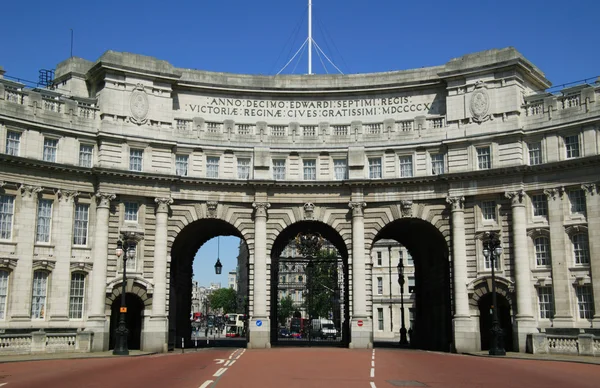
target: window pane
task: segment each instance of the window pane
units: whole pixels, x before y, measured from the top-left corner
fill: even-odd
[[[383,294],[383,279],[382,277],[378,277],[377,280],[377,293],[379,294]]]
[[[572,239],[574,252],[575,264],[590,264],[589,258],[589,254],[588,237],[586,234],[575,234]]]
[[[547,217],[548,215],[547,204],[547,199],[545,195],[543,194],[540,194],[536,195],[532,195],[531,198],[533,210],[533,215],[537,217]]]
[[[51,221],[52,213],[52,208],[53,200],[39,200],[38,203],[37,216],[36,239],[37,242],[49,242],[50,240]]]
[[[383,312],[383,310],[382,308],[378,308],[377,310],[378,316],[378,330],[384,330]]]
[[[8,283],[9,275],[8,271],[0,270],[0,320],[6,319],[6,311],[8,291]]]
[[[83,317],[84,294],[85,290],[85,274],[81,273],[73,273],[71,276],[70,299],[69,310],[69,318],[74,319],[82,319]]]
[[[406,156],[400,156],[399,161],[400,159],[400,176],[403,177],[412,177],[413,175],[413,171],[412,156],[408,155]]]
[[[12,235],[12,224],[14,208],[14,198],[16,197],[5,195],[0,195],[0,239],[10,240]]]
[[[594,314],[594,308],[592,294],[591,286],[587,285],[582,286],[576,286],[576,292],[578,303],[579,317],[583,319],[592,319]]]
[[[564,139],[566,151],[566,157],[569,158],[576,158],[580,156],[579,145],[579,139],[577,135],[573,135],[575,136],[566,136]]]
[[[534,241],[535,248],[536,262],[538,266],[546,266],[550,265],[549,246],[549,242],[548,238],[544,237],[537,237]]]
[[[496,218],[496,206],[495,201],[483,201],[482,204],[481,208],[482,214],[484,220],[495,220]]]
[[[181,176],[187,176],[188,172],[188,162],[189,158],[188,155],[176,155],[176,162],[175,160],[176,168],[176,175]]]
[[[545,319],[549,319],[553,318],[553,314],[554,308],[553,304],[552,287],[538,287],[538,298],[539,302],[540,318]]]
[[[478,165],[478,169],[487,169],[491,168],[491,156],[490,147],[478,147],[477,150]]]
[[[310,160],[304,160],[303,163],[303,172],[304,180],[316,180],[316,160],[312,159],[308,159]]]
[[[382,178],[382,173],[381,158],[369,158],[369,178],[372,179],[378,179]]]
[[[19,156],[20,143],[21,133],[19,132],[12,131],[8,131],[7,133],[6,152],[8,155]]]
[[[130,152],[130,158],[129,169],[132,171],[142,171],[143,161],[143,150],[139,149],[131,149]]]
[[[89,205],[85,204],[77,204],[75,207],[74,232],[73,245],[87,245],[88,221]]]
[[[88,145],[82,145],[84,144],[80,145],[79,161],[79,165],[83,167],[88,167],[88,168],[92,167],[93,147],[94,146]]]
[[[586,203],[585,194],[583,190],[572,190],[568,192],[568,196],[570,201],[571,207],[571,214],[585,214],[586,210]]]
[[[32,319],[44,319],[45,315],[45,304],[46,300],[47,284],[48,272],[44,271],[35,271],[34,273],[32,289],[32,296],[31,315]]]
[[[529,154],[529,164],[532,165],[536,165],[541,164],[542,160],[541,159],[541,142],[533,142],[535,143],[530,143],[528,144]]]
[[[209,178],[218,178],[219,176],[219,157],[207,157],[207,171],[206,176]]]
[[[130,202],[125,202],[124,205],[125,212],[124,217],[124,221],[128,221],[137,222],[138,220],[138,215],[139,205],[138,203]]]
[[[49,139],[45,138],[44,140],[43,159],[45,161],[52,162],[56,162],[56,153],[58,141],[57,139]]]
[[[250,159],[248,158],[239,158],[238,161],[238,179],[250,179]]]
[[[345,159],[335,159],[334,162],[334,169],[335,179],[337,180],[341,180],[348,179],[347,170],[347,160]]]
[[[432,154],[431,156],[432,168],[432,174],[435,175],[444,174],[444,154]]]
[[[278,180],[285,180],[286,174],[286,161],[283,159],[275,159],[272,161],[273,165],[273,179]]]

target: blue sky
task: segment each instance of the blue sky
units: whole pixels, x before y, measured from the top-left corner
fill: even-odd
[[[70,55],[70,33],[74,31],[73,55],[95,61],[107,50],[124,51],[157,57],[180,67],[212,71],[268,75],[278,73],[307,37],[307,0],[228,0],[210,1],[106,0],[99,2],[72,0],[42,1],[38,0],[20,1],[8,0],[1,5],[0,63],[9,76],[36,81],[39,69],[51,69]],[[555,86],[600,75],[600,51],[598,47],[600,0],[582,0],[572,3],[554,0],[453,1],[349,0],[313,0],[313,35],[317,43],[345,74],[410,69],[443,64],[455,57],[483,50],[513,46],[542,71]],[[213,268],[217,254],[217,238],[207,242],[200,250],[194,264],[195,277],[204,285],[212,281],[227,282],[226,272],[234,269],[238,243],[234,237],[221,237],[221,258],[224,274],[217,278]],[[293,62],[283,73],[307,73],[307,57],[305,52],[299,63]],[[313,73],[325,73],[317,55],[313,52]]]

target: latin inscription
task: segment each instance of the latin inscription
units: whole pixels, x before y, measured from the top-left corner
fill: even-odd
[[[404,96],[386,98],[306,101],[280,100],[263,100],[204,97],[202,103],[184,103],[184,111],[201,115],[211,115],[264,118],[299,119],[321,119],[351,117],[382,116],[394,116],[406,114],[418,115],[419,114],[438,113],[437,105],[433,103],[433,96],[429,97],[432,101],[423,101],[426,97],[414,101],[412,97]]]

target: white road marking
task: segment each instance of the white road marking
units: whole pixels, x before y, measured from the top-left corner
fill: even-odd
[[[222,364],[226,361],[223,359],[216,359],[213,361],[217,361],[217,364]]]
[[[236,361],[237,360],[232,360],[229,365],[230,368]]]
[[[221,368],[212,376],[217,377],[221,376],[224,373],[226,372],[227,368]]]
[[[376,388],[376,386],[374,382],[370,382],[370,384],[371,388]]]
[[[0,383],[0,387],[4,386],[9,383]]]
[[[230,365],[231,360],[227,360],[224,365],[226,367]]]
[[[371,363],[372,368],[373,367],[375,366],[375,362],[373,360]]]
[[[371,368],[370,375],[371,378],[373,378],[375,373],[375,369],[373,368]]]
[[[208,380],[204,382],[199,388],[206,388],[214,382],[212,380]]]
[[[373,353],[372,358],[373,361],[375,359],[375,355]]]

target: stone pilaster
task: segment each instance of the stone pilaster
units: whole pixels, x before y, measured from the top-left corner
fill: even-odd
[[[586,195],[586,212],[588,231],[589,252],[593,291],[594,309],[593,328],[600,328],[600,194],[599,185],[591,183],[589,184],[583,184],[582,187]]]
[[[528,253],[528,247],[526,225],[527,224],[525,201],[526,195],[523,190],[511,192],[506,192],[505,196],[511,200],[512,219],[513,257],[515,272],[517,305],[516,326],[517,332],[515,338],[517,342],[517,346],[520,352],[526,352],[526,345],[527,335],[536,331],[537,324],[533,316],[531,275],[530,261]]]
[[[464,219],[464,206],[465,198],[462,196],[449,196],[445,199],[451,207],[452,252],[453,272],[454,277],[453,282],[455,313],[453,319],[454,345],[456,351],[460,353],[478,350],[478,337],[475,331],[475,327],[470,315],[469,303],[467,287],[468,279],[465,230]]]
[[[116,198],[115,194],[102,192],[97,192],[96,197],[97,201],[96,212],[95,232],[93,244],[93,266],[91,284],[92,291],[91,296],[91,300],[88,317],[88,322],[94,332],[94,336],[93,351],[100,351],[107,350],[109,337],[108,328],[108,324],[105,313],[106,282],[108,251],[108,227],[110,211],[110,202]]]
[[[76,191],[60,190],[57,193],[57,200],[55,201],[58,211],[53,213],[58,217],[53,221],[52,234],[52,239],[55,245],[55,253],[56,261],[55,268],[52,275],[53,291],[50,295],[50,309],[49,313],[51,321],[68,321],[69,307],[70,279],[71,268],[70,264],[72,241],[74,213],[74,199],[80,194]]]
[[[550,230],[550,245],[552,272],[552,282],[554,290],[555,301],[555,310],[554,323],[555,327],[572,327],[574,322],[572,311],[572,285],[569,275],[569,267],[572,262],[572,255],[568,251],[565,243],[564,214],[563,202],[564,192],[564,187],[543,190],[548,199],[548,218]]]
[[[153,278],[154,290],[152,302],[152,314],[148,323],[144,329],[144,351],[166,352],[168,343],[168,321],[166,313],[167,275],[167,240],[169,207],[173,202],[172,198],[166,198],[155,198],[156,208],[156,219],[154,249]]]
[[[351,331],[351,348],[368,348],[372,347],[372,319],[367,315],[366,280],[366,267],[365,246],[364,237],[365,233],[364,226],[364,208],[368,205],[362,201],[362,196],[355,193],[351,202],[349,202],[349,207],[352,211],[352,308]]]
[[[17,242],[16,251],[18,259],[18,263],[13,273],[15,278],[10,280],[14,285],[11,293],[9,293],[11,300],[11,320],[30,320],[31,314],[31,307],[33,255],[36,232],[35,228],[36,222],[36,214],[38,194],[42,191],[42,187],[22,185],[18,188],[21,194],[20,199],[17,197],[19,204],[15,203],[16,210],[14,214],[13,221],[16,225],[18,221],[18,228],[13,228],[14,234],[13,241]]]
[[[250,341],[249,346],[253,348],[270,348],[270,327],[269,316],[267,310],[267,259],[266,255],[267,249],[267,213],[270,206],[269,202],[257,202],[252,203],[255,210],[254,223],[255,221],[254,258],[254,268],[253,295],[253,314],[250,321]]]

